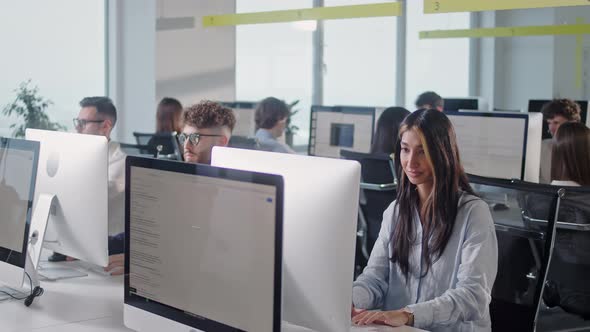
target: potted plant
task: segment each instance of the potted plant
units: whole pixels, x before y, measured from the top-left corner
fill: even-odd
[[[15,116],[22,119],[22,123],[14,123],[9,126],[13,131],[13,136],[17,138],[21,138],[25,136],[25,132],[26,128],[42,129],[47,130],[67,130],[66,126],[51,121],[46,111],[53,103],[49,100],[39,95],[38,86],[30,87],[31,79],[19,84],[19,88],[15,90],[16,96],[15,100],[11,103],[4,106],[2,113],[7,116]]]
[[[299,102],[299,100],[295,100],[295,101],[289,104],[288,105],[288,106],[290,113],[289,117],[287,119],[287,124],[285,134],[285,140],[286,144],[293,148],[293,139],[299,129],[299,127],[295,125],[292,124],[292,117],[300,111],[298,110],[293,110],[293,107],[297,105]]]

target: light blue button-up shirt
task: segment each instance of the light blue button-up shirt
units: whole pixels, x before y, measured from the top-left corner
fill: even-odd
[[[273,152],[288,153],[296,153],[290,147],[276,140],[276,138],[272,135],[270,131],[261,128],[256,131],[255,135],[259,142],[261,146],[262,150]]]
[[[392,249],[391,239],[398,212],[395,200],[384,213],[381,230],[372,252],[367,266],[364,271],[353,284],[353,302],[356,308],[388,310],[395,310],[407,307],[414,312],[414,326],[433,331],[491,331],[489,308],[492,287],[497,273],[497,243],[493,221],[488,205],[480,199],[464,193],[460,199],[457,215],[451,236],[441,257],[433,263],[428,273],[422,279],[420,268],[422,245],[421,241],[422,229],[418,213],[414,217],[414,226],[417,231],[416,241],[409,257],[410,270],[407,281],[397,263],[391,263]]]

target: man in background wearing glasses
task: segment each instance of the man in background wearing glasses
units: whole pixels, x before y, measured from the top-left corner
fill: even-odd
[[[185,109],[183,116],[183,131],[178,136],[179,143],[183,146],[183,155],[186,162],[193,163],[210,164],[212,149],[215,146],[227,146],[233,130],[236,123],[236,119],[232,110],[217,103],[206,100]]]
[[[112,101],[107,97],[86,97],[80,101],[80,105],[81,109],[77,118],[73,119],[75,129],[78,133],[84,134],[104,136],[109,140],[108,147],[108,225],[109,235],[114,235],[124,232],[124,214],[125,170],[125,161],[126,155],[121,149],[119,143],[114,142],[109,138],[112,130],[116,123],[117,117],[116,109]],[[52,261],[66,260],[65,256],[55,252],[48,260]]]
[[[183,156],[185,162],[193,163],[210,164],[212,150],[214,146],[227,146],[233,130],[236,123],[236,119],[232,110],[214,102],[205,100],[184,110],[183,117],[183,130],[178,136],[178,140],[184,151]],[[110,249],[109,265],[104,270],[114,275],[123,274],[124,258],[124,254],[120,253],[124,248],[124,232],[111,238],[109,245]]]

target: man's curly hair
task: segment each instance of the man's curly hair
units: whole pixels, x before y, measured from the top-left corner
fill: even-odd
[[[232,132],[236,123],[236,119],[232,110],[217,103],[209,100],[202,100],[202,101],[185,109],[183,116],[184,124],[199,128],[207,128],[227,126]]]
[[[581,121],[581,115],[580,117],[581,110],[580,106],[575,101],[568,99],[555,99],[550,102],[544,105],[541,111],[546,119],[552,119],[556,116],[562,116],[569,121],[574,121],[578,122]]]

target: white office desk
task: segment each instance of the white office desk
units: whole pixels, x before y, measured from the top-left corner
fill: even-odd
[[[41,286],[45,291],[41,297],[36,298],[30,307],[25,307],[23,301],[9,300],[0,303],[0,330],[12,332],[33,331],[41,331],[45,332],[54,331],[121,331],[130,332],[123,324],[123,276],[112,277],[104,276],[91,271],[85,270],[90,275],[86,277],[54,281],[41,281]],[[50,263],[52,264],[72,266],[80,266],[79,262],[70,262],[66,263]]]
[[[124,326],[123,319],[123,276],[110,277],[101,275],[86,269],[77,262],[69,262],[67,263],[49,263],[60,265],[74,266],[88,273],[87,277],[78,278],[55,281],[41,281],[41,285],[45,291],[43,295],[35,300],[30,307],[25,307],[23,301],[9,300],[0,302],[0,332],[23,332],[27,331],[50,332],[127,332],[131,331]],[[371,331],[398,332],[415,332],[420,330],[408,327],[397,328],[380,327],[376,328],[355,328],[351,331],[367,332]],[[310,330],[290,326],[283,331],[293,332]]]

